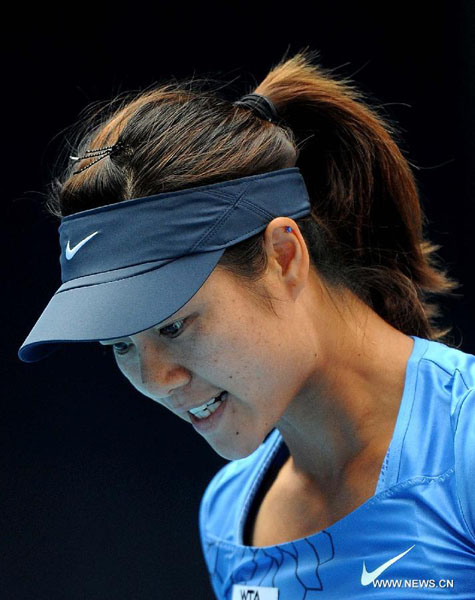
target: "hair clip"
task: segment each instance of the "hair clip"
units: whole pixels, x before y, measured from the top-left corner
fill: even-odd
[[[81,156],[69,156],[70,160],[77,162],[85,159],[92,158],[98,158],[81,169],[80,169],[73,172],[73,175],[80,173],[86,169],[92,166],[107,156],[110,156],[122,147],[123,145],[121,141],[117,141],[114,145],[101,148],[88,150]]]

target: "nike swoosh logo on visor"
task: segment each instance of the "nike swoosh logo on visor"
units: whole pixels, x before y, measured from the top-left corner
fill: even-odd
[[[363,562],[363,569],[361,577],[361,583],[364,587],[370,584],[389,567],[396,562],[406,555],[409,551],[413,549],[415,545],[412,545],[409,549],[384,563],[379,567],[371,572],[367,572],[365,562]]]
[[[68,240],[65,252],[65,255],[67,260],[71,260],[80,249],[91,239],[98,233],[100,232],[96,231],[85,238],[71,248],[70,245],[70,241]]]

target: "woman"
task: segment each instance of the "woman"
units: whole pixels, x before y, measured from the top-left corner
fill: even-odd
[[[434,264],[433,247],[423,236],[423,219],[413,174],[394,140],[394,131],[376,110],[367,105],[352,84],[313,64],[314,54],[302,52],[276,66],[253,92],[233,104],[194,82],[163,85],[138,96],[88,124],[67,170],[52,186],[48,207],[60,218],[62,283],[20,350],[22,360],[37,361],[64,342],[97,341],[112,348],[120,370],[138,390],[189,422],[221,456],[231,461],[211,480],[200,506],[200,530],[204,554],[217,598],[270,598],[291,599],[372,597],[367,588],[384,587],[383,598],[473,597],[475,586],[475,503],[472,496],[475,464],[475,357],[443,344],[445,332],[436,327],[437,306],[428,297],[450,292],[455,284]]]

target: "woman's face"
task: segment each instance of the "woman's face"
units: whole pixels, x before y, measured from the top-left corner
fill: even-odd
[[[218,454],[229,460],[247,456],[257,448],[279,419],[305,379],[305,360],[299,358],[300,350],[294,334],[298,319],[293,301],[279,296],[281,286],[273,274],[266,275],[272,295],[278,301],[275,313],[237,278],[218,266],[194,297],[172,317],[159,325],[129,337],[101,343],[113,346],[114,355],[120,370],[138,391],[161,404],[188,422],[196,422],[188,411],[210,401],[221,393],[226,391],[225,399],[211,416],[197,422],[196,428]]]

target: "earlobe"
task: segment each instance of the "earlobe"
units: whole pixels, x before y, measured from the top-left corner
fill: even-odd
[[[307,247],[297,224],[291,219],[287,217],[278,217],[268,224],[265,234],[265,245],[269,261],[269,265],[273,263],[278,272],[279,276],[293,298],[295,298],[300,292],[305,285],[308,277],[309,265],[309,256]]]

